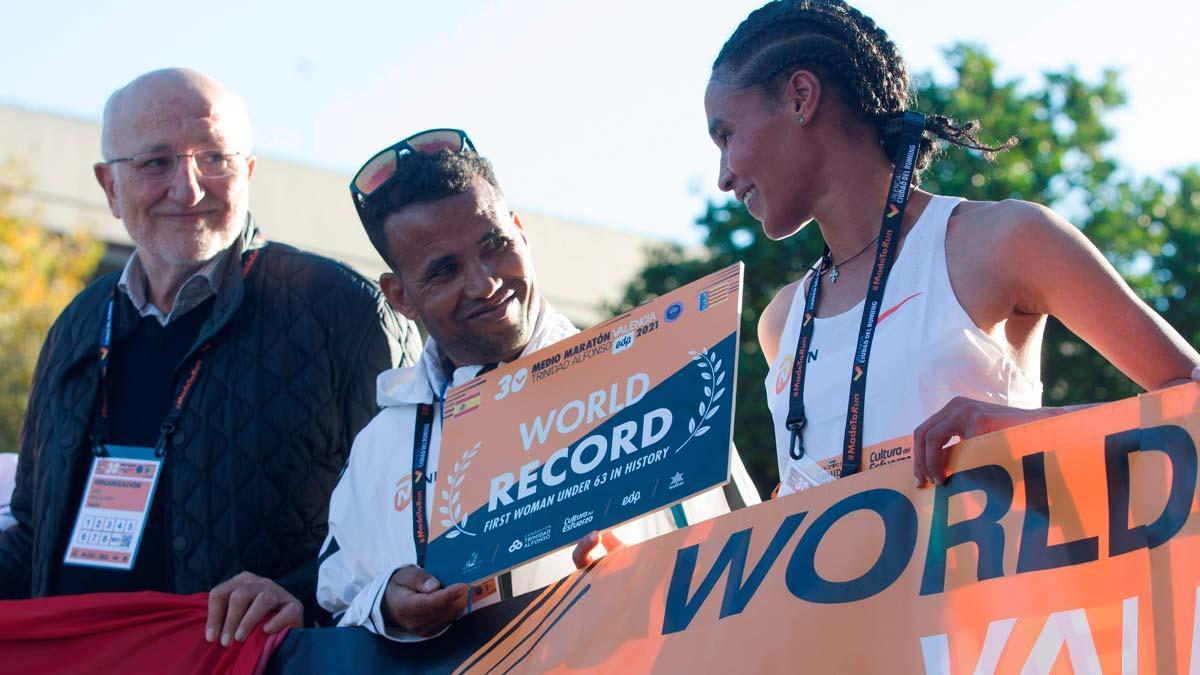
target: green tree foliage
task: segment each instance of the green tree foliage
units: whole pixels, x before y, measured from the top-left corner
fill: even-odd
[[[17,197],[25,182],[13,165],[2,165],[0,169],[0,452],[17,450],[34,368],[43,342],[54,320],[66,305],[83,287],[94,272],[103,248],[85,234],[61,235],[46,230],[37,213],[22,209]]]
[[[958,195],[977,200],[1019,198],[1052,206],[1082,228],[1139,293],[1193,343],[1200,337],[1200,269],[1192,253],[1200,249],[1200,168],[1183,169],[1162,180],[1131,179],[1106,148],[1116,133],[1106,122],[1107,114],[1126,102],[1116,72],[1109,71],[1090,82],[1071,69],[1047,73],[1037,87],[1017,79],[1004,80],[997,75],[997,65],[979,45],[959,44],[944,52],[953,77],[940,82],[928,74],[917,78],[917,108],[981,121],[984,139],[1003,140],[1015,135],[1021,144],[989,161],[980,153],[952,149],[924,174],[922,187],[935,193]],[[613,312],[620,312],[738,260],[746,263],[735,441],[760,489],[768,492],[778,480],[772,426],[762,383],[768,371],[758,348],[756,330],[759,315],[781,285],[799,278],[820,254],[823,245],[815,225],[787,240],[771,243],[762,233],[758,223],[734,200],[709,204],[697,223],[705,232],[700,256],[672,243],[653,249],[640,276],[630,283]],[[1043,373],[1046,405],[1110,400],[1133,395],[1140,390],[1089,347],[1052,319],[1046,333]]]

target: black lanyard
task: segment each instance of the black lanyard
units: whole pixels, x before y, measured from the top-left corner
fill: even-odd
[[[905,112],[887,202],[883,216],[876,254],[865,301],[852,366],[840,477],[857,473],[860,467],[865,408],[865,393],[870,353],[886,285],[894,261],[917,155],[925,125],[925,116],[919,112]],[[830,251],[827,245],[809,287],[793,367],[786,427],[790,432],[789,455],[798,461],[805,453],[802,431],[806,425],[803,398],[807,358],[815,326],[815,312],[822,275],[830,263]]]
[[[417,404],[414,429],[412,475],[412,501],[411,506],[413,521],[413,534],[418,566],[423,568],[428,540],[428,528],[425,504],[426,470],[428,461],[434,417],[434,404]]]
[[[112,345],[113,317],[119,289],[115,288],[106,309],[99,347],[100,389],[100,403],[96,428],[94,452],[98,457],[107,455],[106,445],[110,435],[109,403],[111,383],[107,378]],[[196,356],[184,379],[177,386],[170,410],[160,429],[160,434],[155,446],[155,456],[161,459],[165,454],[169,438],[174,432],[188,400],[196,387],[206,355],[214,343],[211,337],[195,352]],[[265,243],[262,233],[256,233],[251,244],[256,246],[242,262],[242,278],[246,278],[258,259]]]

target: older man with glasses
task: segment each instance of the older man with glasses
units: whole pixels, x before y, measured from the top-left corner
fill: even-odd
[[[241,100],[204,74],[174,68],[143,75],[112,95],[103,113],[102,160],[93,167],[114,216],[122,220],[137,247],[122,273],[101,277],[80,293],[53,325],[39,359],[22,437],[12,512],[17,523],[0,534],[0,597],[15,598],[111,591],[209,592],[208,641],[243,640],[267,614],[276,613],[263,628],[271,633],[315,615],[316,552],[325,535],[327,503],[355,436],[376,411],[374,384],[379,371],[413,362],[420,348],[412,324],[394,314],[377,287],[342,264],[266,240],[248,212],[249,184],[255,169],[248,118]]]

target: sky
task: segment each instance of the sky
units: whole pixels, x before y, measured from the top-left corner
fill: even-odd
[[[145,70],[184,65],[209,74],[243,95],[250,111],[258,155],[303,162],[349,175],[374,152],[419,129],[448,126],[466,129],[482,154],[491,158],[510,202],[517,208],[683,242],[696,242],[700,233],[694,222],[709,198],[722,198],[716,187],[718,153],[707,137],[702,98],[713,58],[738,23],[761,2],[692,0],[565,0],[318,2],[293,1],[177,3],[112,0],[101,3],[0,3],[0,102],[96,120],[109,93]],[[982,44],[999,62],[1002,75],[1037,84],[1040,73],[1073,65],[1084,77],[1095,78],[1106,66],[1120,69],[1130,104],[1110,118],[1119,134],[1112,150],[1138,174],[1157,176],[1171,168],[1200,162],[1200,138],[1193,121],[1200,106],[1200,50],[1193,29],[1200,24],[1200,6],[1189,0],[1010,0],[1004,3],[969,0],[863,0],[854,4],[890,33],[914,73],[946,74],[941,51],[958,40]]]

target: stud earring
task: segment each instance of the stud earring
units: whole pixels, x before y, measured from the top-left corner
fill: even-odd
[[[802,115],[798,115],[797,120],[799,125],[803,126],[804,125],[806,120],[805,119],[804,115],[800,114]]]

